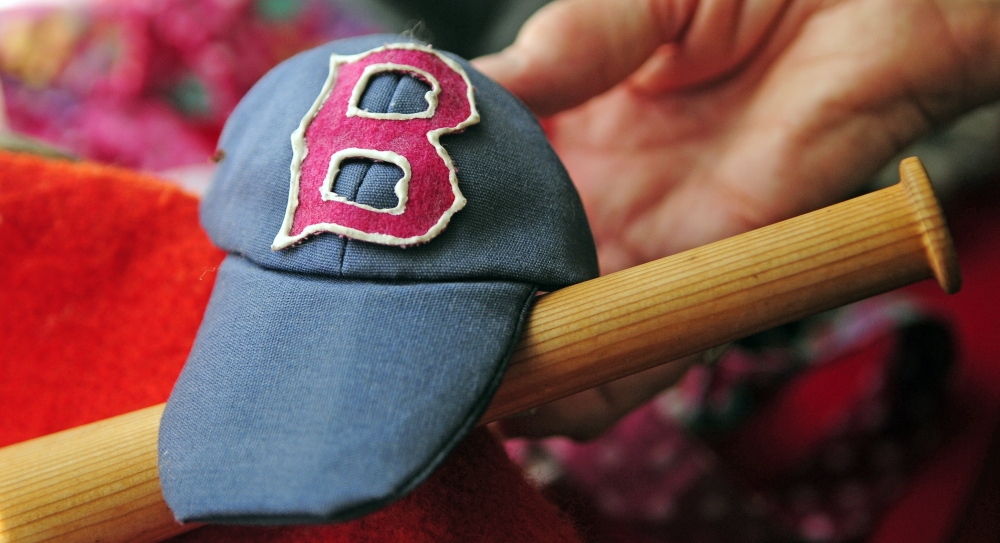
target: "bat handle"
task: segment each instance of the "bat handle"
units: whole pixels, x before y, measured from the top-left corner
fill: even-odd
[[[913,212],[919,222],[919,229],[928,264],[933,272],[933,276],[944,291],[949,294],[956,294],[961,288],[962,280],[957,256],[951,236],[946,224],[944,216],[936,199],[925,168],[918,158],[912,156],[900,162],[900,185],[912,206]]]

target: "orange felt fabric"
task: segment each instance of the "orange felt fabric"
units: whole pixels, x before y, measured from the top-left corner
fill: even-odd
[[[84,163],[48,161],[26,155],[0,154],[0,277],[0,414],[0,446],[120,414],[165,401],[190,349],[214,281],[214,271],[224,254],[210,244],[198,225],[196,199],[160,181],[126,170]]]
[[[93,164],[56,161],[0,152],[0,271],[0,447],[165,401],[191,347],[214,281],[216,268],[225,254],[210,244],[197,222],[197,200],[174,187],[132,171]],[[426,483],[401,501],[362,519],[334,526],[269,528],[209,526],[178,537],[178,541],[320,542],[443,542],[488,541],[501,543],[578,541],[572,527],[526,481],[491,433],[478,429]]]

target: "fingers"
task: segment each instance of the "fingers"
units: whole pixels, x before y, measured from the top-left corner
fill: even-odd
[[[645,92],[664,92],[704,84],[726,75],[742,66],[750,57],[760,53],[769,41],[787,39],[788,30],[793,31],[815,2],[801,1],[794,3],[790,0],[717,0],[710,2],[704,2],[684,32],[683,40],[673,47],[663,47],[647,61],[630,80]]]
[[[948,2],[944,0],[939,0],[940,8],[946,19],[949,28],[948,37],[955,47],[961,51],[966,65],[965,78],[961,87],[956,89],[948,89],[952,95],[958,95],[961,100],[958,107],[965,108],[997,100],[1000,95],[1000,2],[993,0],[967,0]]]
[[[478,68],[504,85],[541,116],[547,116],[580,104],[630,77],[638,89],[648,92],[660,92],[703,83],[735,69],[762,48],[765,41],[775,36],[779,22],[802,17],[789,15],[791,0],[560,0],[545,7],[526,22],[514,44],[503,51],[474,61]]]
[[[739,117],[727,126],[726,136],[712,160],[690,170],[688,179],[628,226],[620,238],[641,261],[700,246],[834,203],[856,193],[870,176],[911,141],[967,109],[1000,97],[1000,4],[972,3],[952,6],[943,14],[927,3],[911,3],[905,12],[885,6],[886,13],[866,18],[870,13],[848,4],[824,13],[823,27],[814,24],[791,43],[755,85],[754,97],[741,108]],[[879,35],[883,20],[894,15],[910,22],[909,28]],[[838,52],[832,55],[829,43],[837,43]]]
[[[715,363],[724,353],[728,345],[677,360],[547,404],[527,413],[508,418],[497,423],[505,437],[538,438],[559,435],[582,441],[590,440],[602,434],[623,417],[681,379],[690,367],[699,363]]]
[[[559,0],[543,8],[524,24],[514,44],[503,51],[474,61],[476,67],[508,88],[540,116],[547,116],[579,104],[619,83],[639,68],[660,45],[677,40],[691,19],[699,1],[690,0]]]

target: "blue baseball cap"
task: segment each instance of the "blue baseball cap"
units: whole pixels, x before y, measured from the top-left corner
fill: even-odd
[[[166,406],[159,434],[159,470],[164,499],[179,521],[266,524],[316,523],[346,520],[380,508],[421,484],[476,424],[498,386],[538,290],[553,290],[597,276],[596,251],[579,197],[534,117],[518,100],[461,59],[399,36],[379,35],[334,42],[296,55],[271,71],[253,87],[228,120],[218,147],[224,155],[201,206],[201,220],[213,242],[227,252],[194,346]]]

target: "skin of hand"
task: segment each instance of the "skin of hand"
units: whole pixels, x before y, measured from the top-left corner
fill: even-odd
[[[541,9],[523,26],[515,43],[500,53],[475,60],[473,64],[517,95],[539,116],[580,193],[596,239],[602,272],[608,273],[728,237],[828,205],[853,195],[874,172],[912,141],[977,106],[1000,98],[1000,0],[558,0]],[[588,391],[503,425],[508,434],[537,436],[556,433],[584,439],[597,435],[620,417],[678,379],[682,372],[656,368],[594,391]]]

